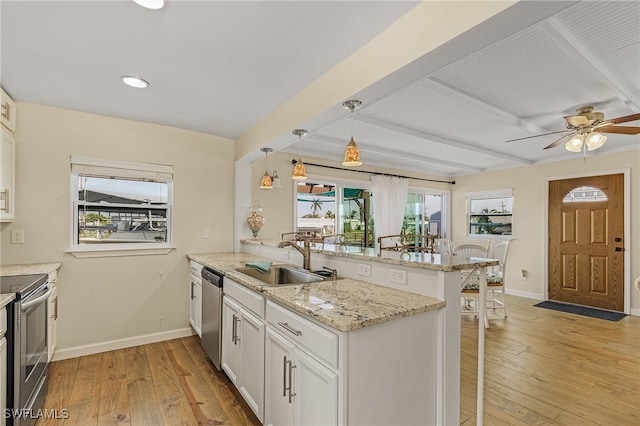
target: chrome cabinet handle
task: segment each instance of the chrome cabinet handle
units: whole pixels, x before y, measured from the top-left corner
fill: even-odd
[[[302,332],[294,329],[285,322],[278,322],[278,325],[284,328],[284,329],[297,336],[301,336],[302,334]]]
[[[287,387],[287,368],[288,360],[287,362],[287,358],[286,354],[283,358],[283,397],[287,396],[286,395]]]
[[[287,360],[287,356],[285,354],[284,358],[283,371],[283,397],[286,396],[287,391],[289,391],[288,402],[292,404],[293,397],[296,396],[296,393],[292,391],[292,387],[293,379],[292,380],[293,369],[297,367],[291,360]],[[287,365],[288,367],[289,376],[288,379],[288,386],[287,383]]]
[[[190,298],[193,299],[195,298],[194,292],[194,288],[195,284],[192,280],[191,283],[191,293]]]
[[[239,321],[240,323],[240,318],[235,314],[233,314],[232,337],[232,341],[236,346],[240,339],[238,336],[238,330],[237,325]]]

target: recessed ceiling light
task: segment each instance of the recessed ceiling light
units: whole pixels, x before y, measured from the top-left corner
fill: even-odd
[[[126,76],[121,76],[121,80],[126,84],[132,87],[137,88],[145,88],[149,86],[149,83],[143,79],[142,79],[138,77],[125,75]]]
[[[150,9],[155,9],[153,10],[161,9],[164,5],[164,0],[134,0],[135,2],[136,3],[143,7]]]

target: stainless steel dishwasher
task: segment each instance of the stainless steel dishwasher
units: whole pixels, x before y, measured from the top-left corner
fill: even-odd
[[[217,369],[221,370],[221,345],[222,323],[222,303],[223,281],[224,275],[208,267],[204,267],[201,272],[202,278],[202,312],[201,345]]]

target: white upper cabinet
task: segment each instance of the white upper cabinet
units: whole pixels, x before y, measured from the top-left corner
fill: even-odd
[[[1,137],[0,146],[0,222],[11,222],[15,217],[15,141],[14,134],[10,132],[4,126],[0,126]]]
[[[16,113],[15,105],[14,101],[8,96],[4,90],[0,88],[0,121],[6,128],[12,132],[15,132],[16,120]]]

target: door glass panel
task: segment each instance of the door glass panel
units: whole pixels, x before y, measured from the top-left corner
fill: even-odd
[[[341,210],[342,214],[340,218],[339,227],[345,236],[347,245],[357,246],[365,248],[373,248],[375,244],[374,232],[373,211],[371,203],[372,192],[368,189],[354,188],[341,188],[340,197]]]
[[[572,190],[564,197],[563,201],[564,203],[583,202],[588,202],[607,201],[608,199],[606,195],[602,191],[597,188],[588,186],[582,186],[576,188]]]

